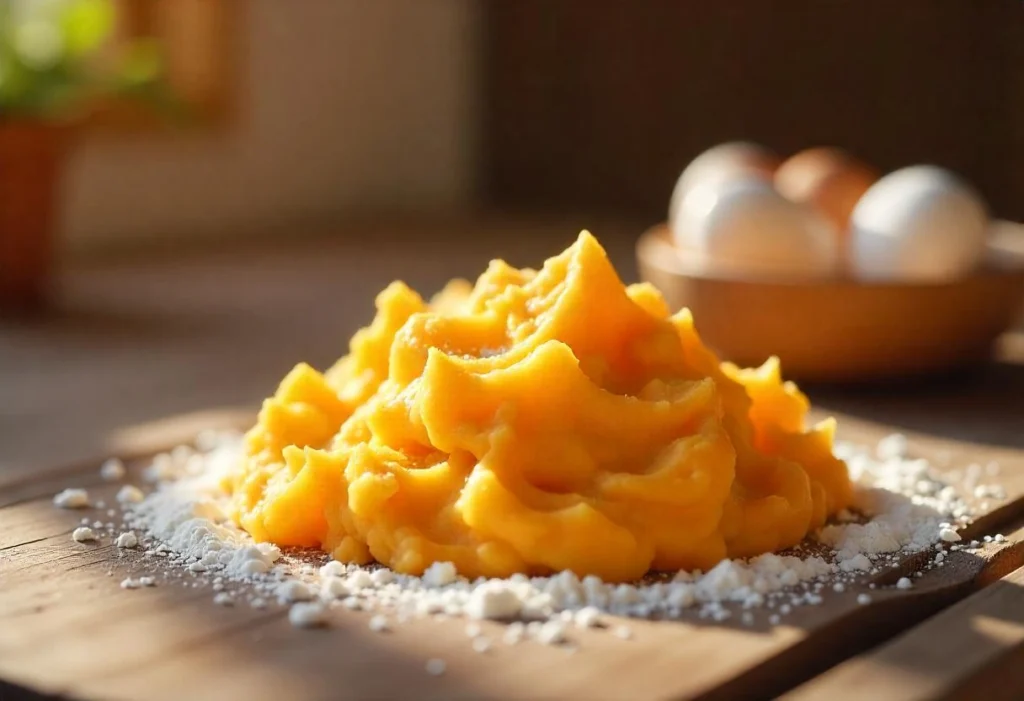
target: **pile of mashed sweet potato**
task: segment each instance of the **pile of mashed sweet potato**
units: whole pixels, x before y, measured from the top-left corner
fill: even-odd
[[[351,352],[323,374],[302,363],[286,376],[246,437],[246,456],[229,482],[236,519],[255,539],[285,546],[317,546],[344,562],[378,561],[402,573],[418,574],[434,562],[450,560],[467,577],[546,573],[567,569],[613,581],[635,580],[650,570],[708,569],[725,557],[746,557],[795,545],[851,500],[851,487],[845,464],[832,454],[833,421],[805,429],[808,401],[792,383],[782,383],[775,360],[753,370],[722,363],[701,343],[687,309],[671,315],[661,295],[648,284],[624,286],[595,238],[583,231],[576,243],[535,272],[494,261],[475,284],[455,280],[428,303],[400,282],[378,295],[376,319],[352,338]]]

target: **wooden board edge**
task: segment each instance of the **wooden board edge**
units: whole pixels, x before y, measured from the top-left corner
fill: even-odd
[[[811,701],[819,698],[834,701],[869,698],[981,698],[973,688],[974,682],[990,676],[996,668],[1006,671],[1014,668],[1013,662],[1024,650],[1024,566],[1012,572],[874,649],[851,658],[797,687],[782,697],[788,701]],[[994,683],[985,698],[1019,698],[1021,687]]]

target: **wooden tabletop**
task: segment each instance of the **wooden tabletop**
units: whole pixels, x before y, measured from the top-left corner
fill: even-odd
[[[323,368],[344,352],[350,333],[373,317],[372,298],[387,282],[399,277],[428,295],[453,276],[475,276],[493,256],[533,267],[572,241],[584,223],[490,220],[411,225],[362,224],[329,235],[192,252],[173,251],[76,263],[64,271],[58,308],[42,319],[0,322],[0,681],[0,700],[18,693],[65,693],[78,698],[402,698],[412,696],[477,698],[768,698],[788,691],[791,698],[972,698],[982,688],[987,698],[1020,698],[1024,629],[1024,456],[1024,339],[1008,334],[999,361],[973,372],[909,385],[854,389],[809,388],[819,412],[838,415],[841,437],[871,441],[896,429],[909,435],[913,449],[952,469],[996,460],[1011,499],[975,525],[973,534],[1001,531],[1008,543],[962,559],[908,592],[888,591],[867,608],[846,597],[801,612],[783,625],[746,627],[704,622],[638,623],[631,647],[594,634],[576,655],[527,644],[485,656],[469,654],[460,625],[418,621],[387,637],[370,633],[357,613],[341,619],[327,631],[307,633],[290,629],[281,611],[244,611],[212,606],[210,594],[172,583],[125,595],[116,582],[146,565],[105,548],[81,549],[67,536],[79,515],[56,511],[48,502],[54,492],[70,484],[97,485],[96,466],[107,455],[144,455],[214,424],[245,425],[262,399],[298,359]],[[636,279],[631,246],[641,228],[612,223],[592,226],[627,280]],[[434,679],[423,675],[423,660],[430,655],[449,659],[449,674]]]

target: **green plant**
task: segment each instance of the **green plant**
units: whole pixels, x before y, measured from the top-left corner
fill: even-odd
[[[151,40],[110,42],[117,20],[117,11],[111,0],[0,0],[0,118],[14,117],[50,120],[68,120],[80,115],[104,97],[125,96],[164,106],[172,104],[162,78],[162,62],[159,44]]]

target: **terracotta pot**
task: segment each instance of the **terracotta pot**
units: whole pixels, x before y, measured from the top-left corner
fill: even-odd
[[[66,136],[64,128],[33,122],[5,122],[0,119],[0,310],[25,310],[39,307],[44,303],[52,280],[55,228]]]

